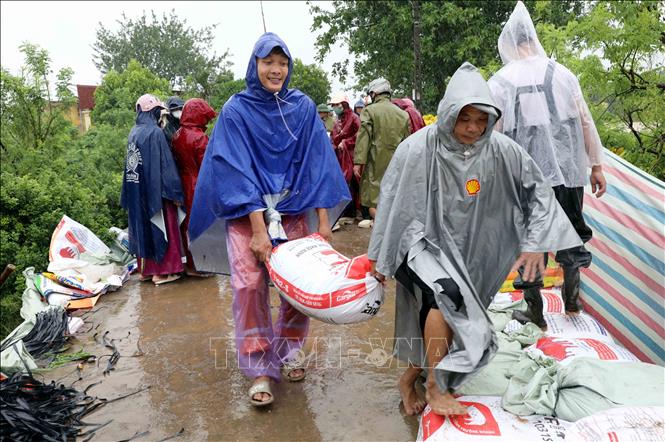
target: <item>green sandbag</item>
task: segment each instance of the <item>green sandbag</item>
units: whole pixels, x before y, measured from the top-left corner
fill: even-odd
[[[512,319],[512,314],[514,310],[526,311],[527,305],[524,299],[507,304],[497,304],[493,303],[489,305],[487,313],[494,326],[494,331],[503,331],[508,322]]]
[[[506,339],[511,342],[515,342],[519,343],[523,347],[535,344],[538,340],[546,335],[536,324],[530,322],[523,325],[520,329],[506,334]]]
[[[578,357],[567,364],[563,365],[550,358],[525,352],[520,359],[509,371],[510,380],[502,401],[503,408],[512,413],[523,416],[535,414],[550,415],[569,421],[574,421],[606,409],[622,406],[663,406],[665,402],[665,368],[656,365],[637,362],[624,362],[600,360],[594,358]]]
[[[497,332],[498,344],[498,351],[490,363],[473,376],[473,377],[456,392],[464,395],[485,396],[501,396],[507,390],[509,379],[507,375],[510,368],[519,360],[522,353],[521,346],[518,342],[507,340],[505,334]]]

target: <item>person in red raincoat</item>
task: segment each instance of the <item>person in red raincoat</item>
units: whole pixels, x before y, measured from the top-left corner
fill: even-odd
[[[352,223],[356,214],[356,210],[360,209],[359,186],[358,182],[353,173],[353,165],[354,151],[356,140],[356,136],[360,127],[360,118],[354,112],[352,108],[348,97],[343,94],[336,94],[331,99],[330,104],[338,118],[333,128],[331,136],[331,141],[335,150],[341,168],[350,190],[352,197],[352,204],[350,204],[340,220],[340,224],[348,223]]]
[[[197,179],[209,138],[205,133],[207,124],[216,117],[216,113],[205,100],[198,98],[193,98],[186,101],[183,108],[180,120],[180,127],[172,139],[172,150],[178,167],[184,194],[184,207],[187,215],[181,226],[182,237],[187,256],[186,274],[190,276],[204,276],[197,272],[188,245],[187,231]]]
[[[399,99],[394,99],[391,101],[401,109],[408,113],[409,117],[409,121],[411,132],[412,134],[425,126],[424,121],[420,113],[416,108],[412,100],[406,97]]]

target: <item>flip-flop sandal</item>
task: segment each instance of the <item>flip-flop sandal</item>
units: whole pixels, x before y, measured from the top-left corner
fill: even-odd
[[[285,379],[291,382],[298,382],[303,380],[306,376],[306,371],[304,367],[300,366],[290,366],[284,365],[286,366],[281,367],[281,373]],[[302,374],[297,376],[289,376],[292,372],[299,369],[302,370]]]
[[[181,276],[177,274],[172,274],[171,276],[170,274],[167,278],[154,281],[155,286],[156,285],[160,285],[172,282],[177,280],[180,279]]]
[[[253,384],[248,393],[249,395],[250,404],[257,407],[262,407],[271,404],[274,400],[274,396],[271,390],[270,385],[270,381],[264,380]],[[258,393],[265,393],[270,395],[270,398],[268,400],[262,401],[254,399],[254,395]]]

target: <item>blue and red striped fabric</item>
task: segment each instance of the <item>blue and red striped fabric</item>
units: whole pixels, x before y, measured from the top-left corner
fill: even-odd
[[[618,341],[643,361],[665,366],[665,183],[651,176],[606,149],[603,170],[608,183],[607,193],[599,199],[591,195],[589,186],[585,189],[584,212],[585,220],[593,230],[593,239],[586,245],[593,255],[592,265],[582,271],[581,297],[585,310],[599,320]]]

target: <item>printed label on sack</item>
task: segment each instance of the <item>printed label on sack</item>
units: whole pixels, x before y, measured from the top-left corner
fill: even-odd
[[[544,354],[557,360],[569,362],[572,358],[581,356],[592,357],[602,360],[617,361],[640,361],[627,350],[622,348],[615,344],[604,342],[591,338],[587,338],[569,339],[553,337],[545,337],[538,340],[534,347],[539,350]]]
[[[486,405],[479,403],[460,401],[461,404],[467,407],[468,411],[468,415],[462,416],[451,416],[451,424],[460,431],[466,434],[492,436],[501,436],[499,426],[490,409]]]
[[[468,442],[483,441],[504,442],[527,441],[554,442],[565,441],[566,433],[571,424],[549,416],[517,416],[503,410],[501,406],[501,397],[462,396],[458,398],[461,404],[467,407],[468,414],[463,416],[455,416],[445,417],[435,414],[429,405],[425,409],[422,415],[417,440],[431,442]]]

